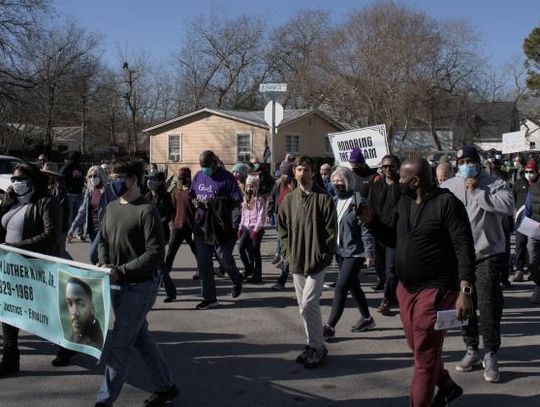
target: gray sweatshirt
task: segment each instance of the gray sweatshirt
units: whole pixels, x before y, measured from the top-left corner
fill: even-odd
[[[477,179],[477,188],[473,193],[465,187],[465,178],[457,176],[444,182],[440,187],[449,189],[457,198],[463,202],[466,208],[471,226],[474,240],[476,256],[477,261],[505,252],[505,237],[502,224],[503,218],[514,214],[515,204],[513,194],[504,181],[496,177],[491,176],[482,170]]]

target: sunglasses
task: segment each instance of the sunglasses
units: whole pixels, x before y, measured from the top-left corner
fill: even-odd
[[[22,182],[27,181],[30,179],[24,176],[13,176],[12,175],[11,180],[12,183],[17,182]]]
[[[526,173],[524,174],[531,173],[532,174],[533,173],[537,173],[535,171],[531,170],[527,170],[523,172]]]

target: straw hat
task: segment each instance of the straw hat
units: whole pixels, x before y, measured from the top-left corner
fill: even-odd
[[[52,162],[46,162],[41,169],[41,172],[49,175],[53,175],[59,177],[63,177],[63,175],[58,172],[58,167],[56,163]]]

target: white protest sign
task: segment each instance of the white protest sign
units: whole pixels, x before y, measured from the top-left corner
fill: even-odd
[[[373,167],[379,166],[382,159],[389,152],[385,124],[335,133],[328,133],[329,140],[335,159],[336,165],[344,166],[350,168],[349,159],[349,154],[353,148],[360,148],[368,166]]]
[[[529,150],[529,149],[526,143],[525,134],[520,131],[505,133],[502,136],[502,154],[515,153],[525,151]]]

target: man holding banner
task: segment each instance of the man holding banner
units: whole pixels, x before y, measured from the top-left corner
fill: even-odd
[[[150,372],[156,390],[144,403],[145,407],[161,405],[174,399],[179,392],[172,379],[170,371],[153,337],[148,330],[147,314],[154,304],[159,283],[158,271],[164,260],[165,242],[159,213],[156,208],[143,197],[138,185],[143,178],[144,168],[141,162],[114,161],[111,167],[111,185],[118,199],[107,206],[101,229],[101,239],[98,250],[100,263],[111,269],[111,281],[118,286],[112,293],[112,303],[116,319],[111,333],[110,348],[103,382],[97,396],[96,406],[112,406],[123,387],[134,348],[138,351]]]

